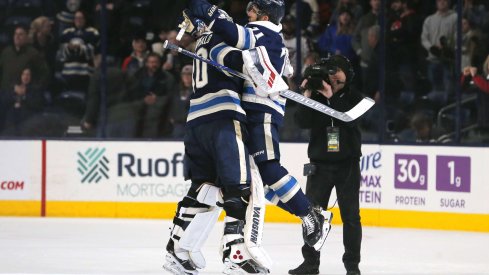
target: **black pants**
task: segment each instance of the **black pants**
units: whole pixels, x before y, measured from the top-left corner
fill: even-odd
[[[358,159],[348,159],[350,160],[334,163],[315,163],[316,167],[316,173],[308,177],[306,188],[306,195],[314,205],[318,205],[324,208],[327,207],[333,187],[336,187],[338,202],[341,216],[343,223],[343,242],[345,249],[342,260],[347,270],[357,269],[360,261],[360,254],[362,234],[362,230],[360,221],[359,208],[360,168]],[[305,243],[301,251],[306,262],[313,266],[319,267],[320,259],[320,252],[317,252]]]

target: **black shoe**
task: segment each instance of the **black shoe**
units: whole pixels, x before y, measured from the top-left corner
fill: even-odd
[[[305,262],[304,262],[297,267],[297,268],[289,270],[288,274],[300,274],[304,275],[313,274],[319,274],[319,266]]]
[[[358,267],[358,265],[353,265],[355,266],[349,266],[347,267],[347,271],[346,275],[361,275],[361,273]]]

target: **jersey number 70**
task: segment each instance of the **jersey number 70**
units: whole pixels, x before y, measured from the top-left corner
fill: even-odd
[[[194,80],[194,90],[200,88],[204,87],[208,82],[207,67],[207,63],[201,61],[197,59],[194,59],[194,68],[195,72],[193,82]],[[201,48],[195,53],[198,55],[206,59],[208,58],[208,53],[207,49],[203,48]]]

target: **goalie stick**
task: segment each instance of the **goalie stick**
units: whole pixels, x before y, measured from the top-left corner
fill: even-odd
[[[347,112],[341,112],[321,103],[290,90],[279,91],[281,96],[294,101],[298,103],[335,118],[345,122],[350,122],[358,118],[371,108],[376,103],[373,99],[366,97],[362,99],[359,103]],[[250,77],[212,60],[205,58],[171,43],[166,40],[163,46],[164,48],[177,51],[189,57],[202,61],[234,76],[253,82]]]

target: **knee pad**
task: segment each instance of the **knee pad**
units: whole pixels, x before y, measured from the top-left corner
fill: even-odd
[[[223,187],[223,199],[222,206],[226,212],[227,215],[236,219],[241,220],[245,220],[246,210],[249,200],[250,194],[251,196],[251,191],[249,186],[239,186]]]
[[[181,259],[189,259],[199,268],[205,267],[205,260],[200,250],[217,220],[221,211],[220,207],[216,206],[219,188],[205,183],[200,185],[192,185],[187,195],[178,205],[177,212],[173,220],[173,226],[170,235],[175,255]]]

